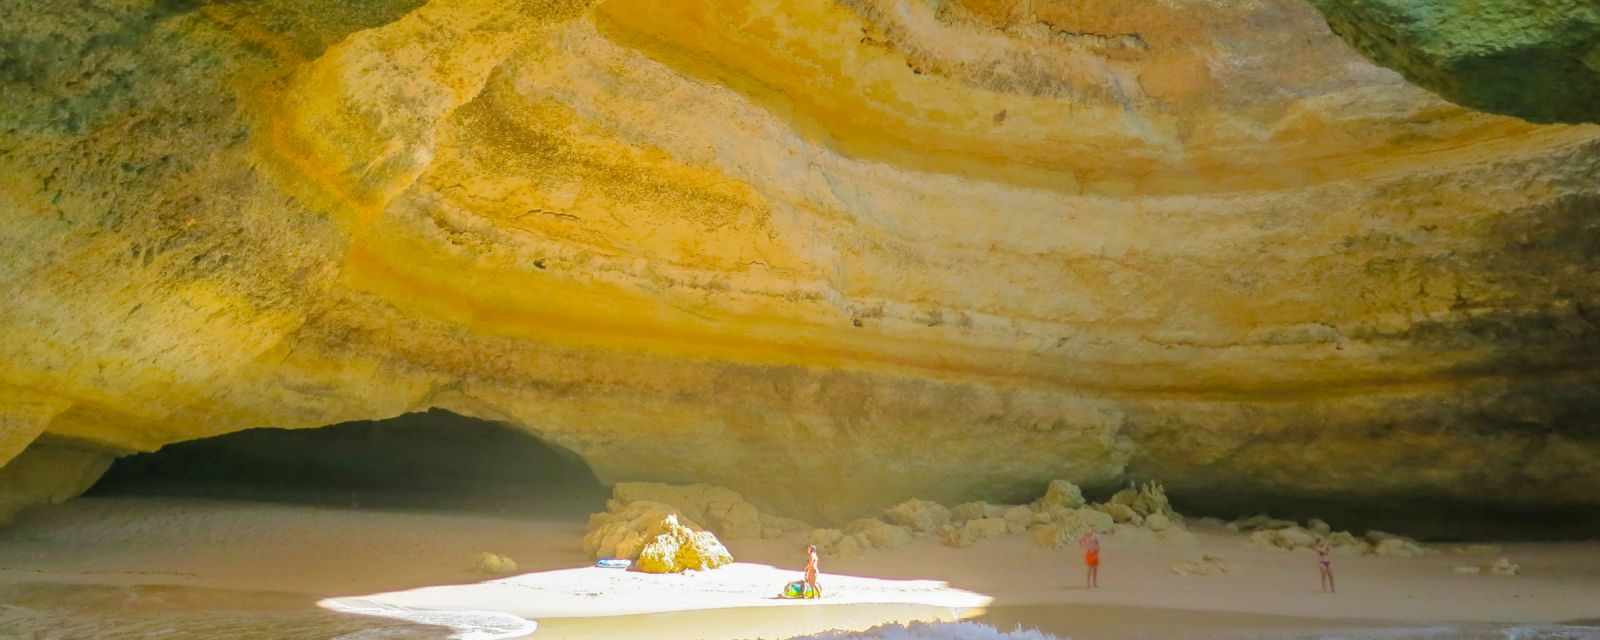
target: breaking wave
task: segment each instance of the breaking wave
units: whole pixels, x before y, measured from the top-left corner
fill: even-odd
[[[1017,630],[1010,632],[1003,632],[991,626],[968,622],[946,623],[931,623],[913,622],[908,625],[894,624],[882,625],[858,632],[833,631],[795,638],[791,640],[1071,640],[1033,630]]]
[[[344,613],[402,620],[414,623],[450,628],[455,632],[449,637],[453,640],[506,640],[523,637],[535,632],[538,626],[536,622],[502,612],[462,610],[430,610],[394,606],[363,599],[343,598],[323,601],[320,605],[327,609]],[[334,640],[368,640],[363,637],[355,635],[345,635]]]

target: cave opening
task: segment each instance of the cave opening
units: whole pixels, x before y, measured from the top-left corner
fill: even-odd
[[[510,426],[436,409],[382,420],[356,421],[309,429],[258,428],[168,445],[157,451],[119,458],[86,496],[156,496],[240,500],[339,507],[470,512],[514,515],[567,517],[602,510],[608,491],[578,454]]]

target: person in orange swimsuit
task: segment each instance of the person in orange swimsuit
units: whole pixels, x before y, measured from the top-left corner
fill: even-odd
[[[1080,539],[1080,546],[1084,552],[1084,562],[1086,566],[1086,588],[1093,589],[1098,587],[1098,572],[1100,561],[1100,541],[1094,532],[1090,531]]]

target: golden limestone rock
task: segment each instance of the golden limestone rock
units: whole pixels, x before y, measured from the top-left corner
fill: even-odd
[[[1600,271],[1593,220],[1600,203],[1600,126],[1536,124],[1454,106],[1361,57],[1303,0],[848,1],[428,0],[193,2],[0,2],[0,284],[0,482],[12,483],[0,513],[81,492],[110,457],[254,427],[308,428],[437,408],[512,425],[579,455],[601,481],[655,480],[727,486],[742,501],[707,500],[693,521],[741,537],[780,535],[793,526],[742,507],[837,527],[917,497],[945,504],[1018,501],[1059,478],[1099,491],[1155,476],[1192,511],[1232,496],[1368,501],[1373,496],[1562,511],[1600,507],[1600,367]],[[890,522],[928,535],[949,521],[921,511]],[[36,473],[62,442],[78,451],[68,471]]]
[[[673,573],[689,570],[711,569],[733,562],[732,556],[714,534],[681,517],[672,506],[642,500],[621,506],[614,501],[611,511],[591,515],[588,530],[583,542],[585,552],[596,559],[632,559],[640,570],[652,573]]]
[[[710,570],[733,562],[732,556],[713,534],[707,531],[696,531],[678,523],[676,514],[669,514],[660,523],[661,532],[648,540],[640,551],[637,560],[637,569],[649,573],[676,573],[692,570]]]
[[[518,564],[512,559],[506,556],[489,552],[480,552],[475,558],[473,566],[476,572],[492,575],[507,575],[517,572],[519,568]]]

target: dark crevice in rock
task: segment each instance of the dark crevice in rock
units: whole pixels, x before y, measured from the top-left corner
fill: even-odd
[[[348,422],[317,429],[255,429],[170,445],[154,453],[134,455],[118,460],[88,495],[178,496],[367,508],[395,508],[516,514],[563,515],[586,513],[600,507],[607,493],[590,468],[576,454],[515,428],[435,409],[384,420]]]

